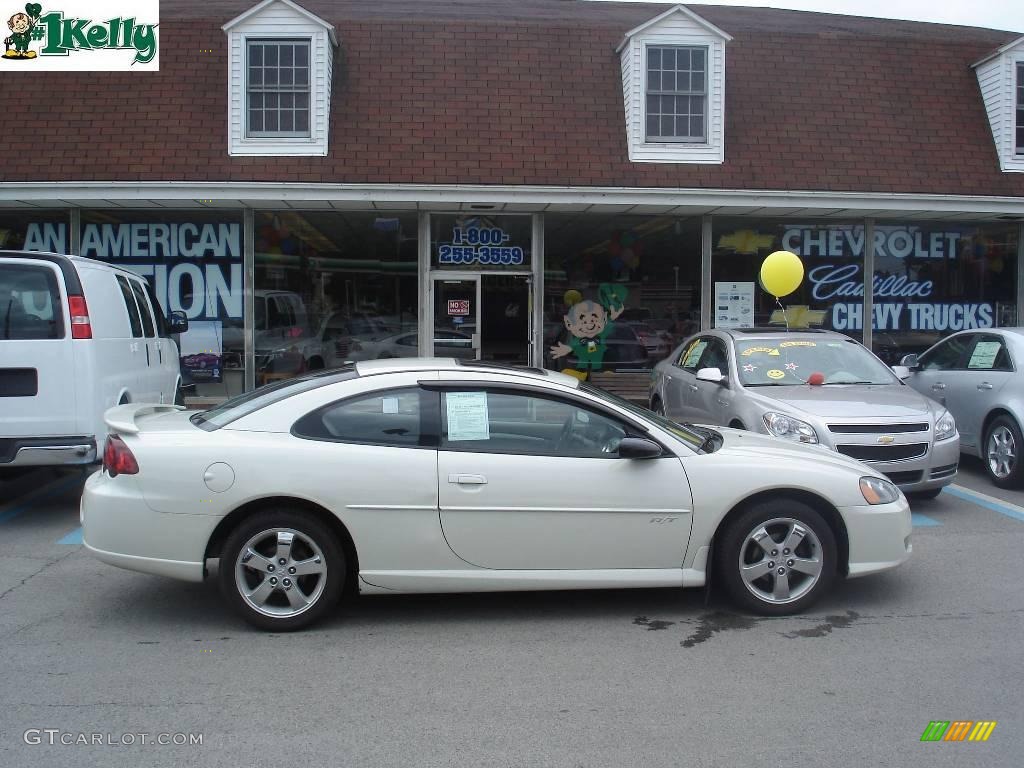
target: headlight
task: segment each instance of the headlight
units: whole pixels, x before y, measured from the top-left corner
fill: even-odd
[[[808,423],[779,413],[769,412],[764,415],[763,419],[768,432],[774,436],[799,442],[815,444],[819,442],[815,430]]]
[[[887,480],[870,476],[860,477],[859,483],[861,492],[865,500],[872,505],[892,503],[900,498],[900,491],[895,485]]]
[[[956,428],[953,416],[946,410],[936,422],[934,441],[942,441],[953,437],[956,433]]]

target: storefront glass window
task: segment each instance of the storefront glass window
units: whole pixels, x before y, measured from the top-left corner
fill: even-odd
[[[257,386],[304,372],[366,359],[415,356],[419,347],[404,342],[416,339],[418,304],[417,218],[415,214],[274,211],[255,214],[255,255],[254,336]]]
[[[19,211],[0,212],[0,250],[11,250],[45,251],[66,254],[70,252],[69,224],[69,213],[64,210],[55,210],[43,212]]]
[[[243,275],[243,227],[241,211],[150,211],[96,210],[81,213],[80,256],[108,262],[146,277],[152,286],[164,316],[173,311],[183,311],[189,320],[189,330],[178,338],[181,373],[185,397],[226,397],[241,392],[244,382],[241,349],[244,292]]]
[[[959,330],[1017,325],[1016,304],[1018,224],[967,224],[947,222],[875,224],[874,352],[889,364],[896,364],[905,354],[921,352],[945,336]]]
[[[549,214],[545,216],[545,288],[543,300],[545,366],[583,378],[596,371],[632,371],[648,369],[668,355],[683,338],[699,329],[701,257],[700,218]]]
[[[862,224],[844,222],[788,221],[715,217],[713,223],[711,325],[718,328],[770,326],[797,328],[819,327],[840,331],[858,340],[864,336],[859,308],[863,299],[864,230]],[[804,280],[796,291],[778,301],[759,286],[760,267],[767,256],[776,250],[787,250],[799,256],[804,266]]]
[[[433,269],[468,271],[531,271],[532,220],[530,216],[489,215],[469,214],[465,215],[435,215],[431,217],[431,256]]]

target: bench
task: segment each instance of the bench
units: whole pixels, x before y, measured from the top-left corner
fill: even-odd
[[[648,370],[644,372],[592,372],[589,381],[595,386],[629,401],[645,407],[649,406],[651,374]]]

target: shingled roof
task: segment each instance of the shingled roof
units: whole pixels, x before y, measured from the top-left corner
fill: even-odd
[[[256,4],[251,0],[162,0],[160,72],[101,73],[23,72],[2,75],[5,94],[24,88],[27,97],[4,99],[4,131],[0,136],[0,179],[13,181],[258,181],[396,184],[476,184],[930,193],[985,196],[1024,196],[1024,175],[1001,172],[972,63],[1020,34],[973,28],[768,9],[697,5],[687,6],[735,38],[727,46],[725,161],[724,165],[642,164],[628,162],[620,65],[615,50],[625,32],[666,10],[666,5],[555,0],[378,0],[374,2],[311,0],[299,4],[335,26],[339,40],[327,158],[230,158],[227,153],[227,51],[221,26]]]

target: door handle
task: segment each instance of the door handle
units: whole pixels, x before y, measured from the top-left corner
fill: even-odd
[[[977,385],[977,390],[989,390],[993,389],[993,385],[988,382],[983,382]]]
[[[448,482],[453,484],[466,485],[480,485],[487,484],[487,480],[483,475],[451,473],[448,477]]]
[[[931,388],[934,390],[941,390],[945,389],[945,384],[943,383],[934,383]]]
[[[688,386],[691,392],[695,392],[699,391],[698,385],[690,384]]]

